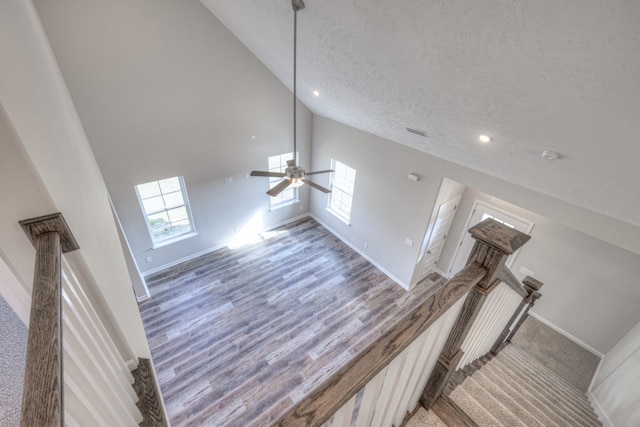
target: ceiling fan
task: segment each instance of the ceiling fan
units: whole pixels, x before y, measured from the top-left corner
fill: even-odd
[[[297,79],[297,12],[305,8],[304,0],[292,0],[292,4],[294,12],[294,37],[293,60],[294,69],[293,76],[293,159],[287,161],[287,167],[284,172],[256,171],[251,172],[250,176],[271,177],[280,177],[285,179],[266,192],[272,197],[275,197],[290,186],[299,187],[306,184],[325,193],[329,193],[330,190],[305,178],[305,176],[310,175],[333,172],[333,170],[326,170],[306,172],[304,168],[297,165],[295,160],[297,151],[296,130],[297,123],[296,119]]]

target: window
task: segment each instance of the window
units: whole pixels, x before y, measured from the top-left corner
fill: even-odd
[[[298,189],[290,186],[275,197],[270,197],[270,204],[272,210],[295,202],[298,200]],[[293,155],[291,152],[284,154],[269,157],[268,162],[269,172],[284,172],[287,167],[287,161],[293,159]],[[282,181],[282,178],[270,178],[269,181],[270,189]]]
[[[341,219],[348,223],[350,219],[353,196],[356,174],[356,170],[336,160],[332,160],[332,168],[334,171],[332,175],[331,186],[331,190],[329,204],[329,210]]]
[[[147,224],[155,247],[158,243],[172,241],[181,236],[187,235],[194,232],[193,223],[183,178],[179,176],[137,185],[135,187],[143,212],[147,220]]]

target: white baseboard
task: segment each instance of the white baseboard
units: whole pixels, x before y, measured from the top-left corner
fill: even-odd
[[[138,303],[142,302],[150,298],[150,296],[148,293],[142,296],[136,296],[136,298]]]
[[[223,244],[216,247],[209,248],[182,258],[170,262],[163,265],[144,272],[142,274],[145,278],[150,275],[180,264],[221,249],[227,246],[227,244]],[[273,225],[263,229],[262,232],[266,232],[310,216],[308,212],[303,214],[279,223]],[[150,297],[148,295],[146,298],[143,296],[138,298],[138,302],[142,301]]]
[[[587,392],[587,396],[598,418],[603,424],[604,427],[614,427],[613,423],[610,420],[600,405],[598,401],[591,391]]]
[[[393,280],[400,286],[406,290],[410,290],[410,286],[405,283],[396,277],[379,264],[374,260],[364,253],[356,246],[351,243],[321,220],[311,213],[310,216],[344,243],[380,270],[386,275]]]
[[[435,272],[439,274],[443,277],[447,279],[450,279],[449,275],[443,271],[436,267]]]
[[[530,311],[529,314],[530,315],[552,329],[574,342],[602,359],[604,358],[604,354],[577,338],[572,335],[571,334],[532,311]]]

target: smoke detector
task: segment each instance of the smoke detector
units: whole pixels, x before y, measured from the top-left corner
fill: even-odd
[[[551,161],[555,160],[559,158],[559,154],[555,152],[546,150],[542,152],[542,159]]]

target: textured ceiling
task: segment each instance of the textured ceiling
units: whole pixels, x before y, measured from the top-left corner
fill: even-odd
[[[313,112],[425,152],[640,226],[640,0],[486,0],[468,1],[402,0],[306,0],[307,8],[299,14],[299,97]],[[292,88],[292,10],[289,0],[201,0],[285,85]],[[428,140],[405,132],[404,125],[424,129],[429,135]],[[556,150],[562,158],[553,162],[541,160],[542,150]],[[476,141],[479,133],[489,133],[494,140],[486,146]],[[310,93],[317,88],[322,94],[317,99]]]

